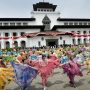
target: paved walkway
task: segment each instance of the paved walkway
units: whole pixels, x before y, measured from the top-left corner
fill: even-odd
[[[66,74],[62,74],[62,69],[57,68],[59,69],[55,69],[54,74],[53,76],[48,79],[47,84],[47,90],[90,90],[90,74],[88,75],[86,75],[87,70],[86,69],[84,66],[83,69],[82,68],[84,76],[82,77],[76,76],[75,79],[76,84],[76,88],[70,87],[68,83],[69,79],[68,81],[68,78]],[[41,83],[41,79],[38,75],[36,78],[37,79],[34,79],[29,89],[30,90],[43,90]],[[20,90],[19,86],[14,82],[12,82],[6,86],[5,89],[6,90]]]

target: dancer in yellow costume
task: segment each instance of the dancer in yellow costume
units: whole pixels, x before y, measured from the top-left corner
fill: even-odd
[[[13,80],[14,73],[13,72],[13,68],[12,67],[6,68],[0,67],[0,90],[4,90],[5,85],[7,84],[12,80]]]
[[[88,68],[87,76],[90,72],[90,58],[88,58],[84,63],[86,66],[87,64],[87,70]]]

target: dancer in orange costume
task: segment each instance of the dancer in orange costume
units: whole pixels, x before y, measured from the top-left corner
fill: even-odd
[[[11,68],[6,68],[0,67],[0,90],[4,90],[5,85],[7,84],[12,80],[13,80],[14,73],[13,72],[13,68],[9,67]]]
[[[11,67],[7,67],[3,62],[1,57],[0,59],[0,90],[4,90],[5,85],[11,81],[12,80],[13,80],[14,73],[13,72],[13,68]]]
[[[90,58],[88,58],[84,63],[86,66],[87,64],[87,70],[88,68],[87,76],[90,72]]]

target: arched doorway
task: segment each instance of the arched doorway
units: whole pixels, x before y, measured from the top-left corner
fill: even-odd
[[[58,39],[46,39],[46,46],[50,46],[51,47],[56,46],[57,48],[58,44]]]
[[[10,48],[10,43],[11,42],[7,41],[5,43],[6,48]]]
[[[21,41],[21,47],[22,49],[26,48],[26,42],[25,41]]]
[[[87,39],[86,38],[83,39],[84,41],[83,40],[84,44],[87,44]]]
[[[81,39],[79,37],[78,39],[78,43],[80,46],[81,42]]]
[[[18,42],[16,41],[14,41],[14,47],[17,48],[18,46]]]
[[[1,48],[1,41],[0,43],[0,50]]]
[[[76,40],[74,39],[72,39],[73,45],[77,44],[76,43]]]

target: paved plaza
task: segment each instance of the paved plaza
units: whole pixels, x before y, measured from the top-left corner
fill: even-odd
[[[90,74],[88,75],[86,75],[87,71],[86,67],[84,67],[86,66],[82,67],[82,69],[84,76],[82,77],[76,76],[75,79],[76,84],[76,88],[70,87],[68,83],[69,79],[68,81],[68,78],[66,74],[63,74],[63,73],[62,69],[57,68],[56,70],[55,68],[54,74],[48,79],[47,84],[47,89],[45,90],[90,90]],[[34,81],[32,82],[30,87],[29,90],[43,90],[41,83],[41,79],[40,76],[37,76],[36,79],[32,80]],[[5,89],[3,90],[20,90],[19,86],[14,82],[9,83],[11,84],[6,85]]]

